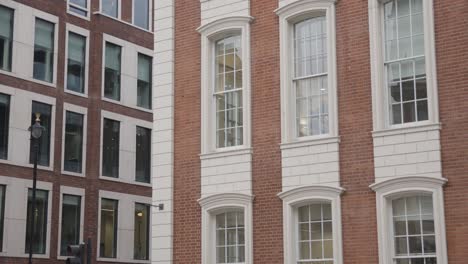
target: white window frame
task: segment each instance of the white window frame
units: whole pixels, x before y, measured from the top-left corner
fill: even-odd
[[[117,13],[117,17],[114,17],[107,14],[103,12],[103,8],[102,10],[103,5],[102,1],[104,0],[99,0],[99,14],[103,15],[104,16],[108,17],[112,19],[121,20],[122,8],[122,2],[121,0],[117,0],[118,5],[117,9],[118,7]]]
[[[394,252],[392,228],[392,200],[405,196],[422,194],[431,195],[433,202],[433,208],[437,263],[440,264],[448,264],[447,255],[444,207],[443,187],[447,181],[445,178],[439,178],[423,176],[413,176],[411,177],[400,177],[385,181],[373,184],[370,186],[376,193],[377,218],[379,257],[379,264],[393,264],[393,258]]]
[[[252,247],[253,235],[252,230],[253,226],[252,217],[252,206],[253,196],[244,194],[228,193],[224,193],[222,194],[217,194],[201,198],[198,201],[202,209],[202,224],[201,228],[202,238],[202,258],[201,263],[216,263],[216,234],[215,230],[216,224],[216,215],[220,213],[236,210],[243,211],[244,215],[245,249],[245,261],[243,264],[253,264],[253,251]]]
[[[122,193],[101,190],[99,191],[98,214],[97,244],[95,247],[96,251],[97,261],[111,262],[136,263],[147,264],[151,263],[151,254],[149,260],[137,260],[133,259],[134,217],[135,207],[135,203],[141,203],[151,205],[152,203],[151,197],[140,196]],[[101,211],[101,205],[102,199],[110,199],[118,201],[117,240],[116,251],[116,258],[104,258],[100,257],[100,251]],[[151,233],[150,235],[149,244],[150,254],[152,247]],[[153,217],[151,208],[150,213],[150,223],[152,222]],[[128,241],[124,238],[130,239]],[[149,228],[151,229],[151,223]]]
[[[68,175],[81,177],[85,177],[86,173],[86,161],[87,131],[87,116],[88,118],[87,108],[67,103],[64,103],[63,111],[62,140],[62,154],[61,161],[62,159],[61,173]],[[66,112],[68,111],[83,115],[83,141],[82,152],[83,150],[82,157],[82,173],[69,172],[64,169],[65,157],[65,142],[66,120]]]
[[[201,136],[201,150],[202,154],[240,150],[249,148],[251,143],[251,137],[250,98],[251,94],[250,81],[250,23],[253,18],[249,16],[234,16],[220,19],[209,23],[198,28],[198,31],[201,35]],[[216,41],[233,33],[238,33],[241,37],[243,70],[243,144],[237,146],[218,148],[216,146],[216,119],[215,102],[213,94],[214,86],[214,45]]]
[[[279,193],[278,195],[283,201],[283,233],[284,263],[286,264],[297,263],[297,259],[298,245],[297,241],[298,231],[297,227],[298,215],[298,209],[299,207],[313,203],[322,202],[327,202],[331,204],[332,216],[333,242],[333,254],[334,264],[343,264],[341,216],[341,201],[340,197],[344,189],[338,187],[318,186],[308,186],[300,187]]]
[[[370,51],[372,96],[373,124],[374,131],[422,126],[430,124],[436,124],[439,122],[437,82],[435,47],[433,10],[433,0],[423,0],[424,40],[427,88],[428,108],[428,120],[394,125],[391,124],[388,106],[388,88],[386,82],[384,60],[384,32],[383,17],[384,15],[383,6],[386,0],[368,0],[369,12]]]
[[[336,0],[321,0],[317,1],[295,1],[274,11],[279,16],[280,32],[280,74],[281,80],[280,84],[281,94],[281,117],[282,143],[289,143],[297,141],[318,140],[338,136],[338,126],[336,64],[336,47],[335,4]],[[318,12],[325,12],[327,27],[327,64],[328,88],[329,132],[326,134],[298,137],[296,131],[296,111],[295,94],[293,80],[294,68],[294,24],[306,18],[313,18]]]
[[[64,92],[83,97],[88,97],[88,89],[89,69],[89,55],[90,39],[90,35],[89,30],[84,29],[80,27],[67,23],[66,25],[65,48],[64,83]],[[85,59],[85,70],[84,89],[84,93],[80,93],[67,89],[67,79],[68,61],[67,63],[68,57],[68,41],[70,32],[77,34],[86,38]]]
[[[147,0],[149,3],[148,9],[149,7],[148,14],[148,28],[144,28],[139,26],[135,24],[135,10],[134,6],[135,0],[132,0],[132,25],[133,25],[138,28],[143,29],[143,30],[152,32],[153,24],[153,16],[152,18],[153,11],[152,13],[153,7],[153,1],[151,0]]]
[[[57,259],[62,260],[67,259],[67,256],[61,256],[60,253],[61,241],[62,239],[61,235],[62,229],[62,218],[63,200],[63,196],[66,195],[72,195],[81,197],[80,220],[80,242],[84,241],[83,240],[84,226],[84,216],[85,210],[84,212],[85,204],[85,189],[65,186],[60,186],[60,200],[59,219],[58,232],[57,255]]]
[[[86,20],[90,20],[91,7],[90,6],[90,0],[86,0],[87,6],[87,8],[84,8],[75,4],[71,3],[70,0],[66,0],[67,2],[67,13]],[[73,12],[73,11],[70,10],[70,6],[75,7],[73,8],[79,9],[83,11],[87,12],[87,16],[83,16]]]

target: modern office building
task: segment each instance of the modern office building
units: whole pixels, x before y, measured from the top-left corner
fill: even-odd
[[[64,263],[67,244],[77,244],[90,238],[92,242],[93,263],[149,263],[151,244],[150,234],[151,212],[151,137],[153,126],[152,77],[152,63],[154,39],[152,0],[0,0],[0,263],[16,264],[28,262],[29,244],[33,244],[33,263],[44,264]],[[35,213],[30,213],[32,192],[33,155],[28,128],[34,123],[36,113],[40,114],[41,125],[45,127],[41,142],[38,163],[37,207]],[[31,242],[29,224],[35,218],[35,228]]]
[[[153,263],[336,264],[468,264],[468,209],[468,139],[468,72],[467,25],[468,1],[462,0],[157,0],[155,7],[155,30],[164,33],[164,38],[155,37],[155,113],[154,168],[154,203],[164,203],[164,209],[153,213]]]

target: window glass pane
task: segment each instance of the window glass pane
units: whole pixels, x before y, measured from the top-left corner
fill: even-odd
[[[5,94],[0,93],[0,159],[8,159],[8,147],[9,127],[10,105],[10,96]]]
[[[101,201],[101,207],[100,240],[99,249],[100,253],[100,257],[107,258],[116,258],[117,243],[118,213],[118,200],[104,199],[104,197]]]
[[[245,244],[244,213],[240,211],[230,211],[232,212],[221,213],[216,216],[216,263],[237,263],[245,261]]]
[[[148,56],[138,53],[138,78],[137,101],[137,105],[144,108],[151,109],[151,96],[152,82],[151,84],[152,76],[152,58]]]
[[[64,170],[72,172],[80,173],[82,172],[83,150],[83,125],[84,115],[68,111],[66,111],[65,139],[64,154]]]
[[[295,81],[296,89],[296,109],[297,131],[297,137],[316,135],[325,134],[329,134],[328,117],[328,93],[327,76],[323,76],[321,77],[314,77],[302,79]]]
[[[333,263],[333,237],[331,209],[331,203],[314,203],[312,204],[303,206],[298,208],[298,228],[299,232],[297,235],[298,259],[298,263],[312,263],[312,260],[318,263]]]
[[[103,151],[102,155],[103,159],[102,170],[102,175],[105,176],[117,178],[119,177],[119,157],[120,135],[120,122],[109,119],[104,118],[103,125],[104,129],[103,134]]]
[[[87,8],[87,0],[69,0],[69,2],[84,8]]]
[[[118,18],[119,6],[119,1],[117,0],[101,0],[101,11],[105,14],[112,17],[117,18]]]
[[[151,130],[147,128],[139,127],[137,125],[136,132],[136,181],[140,182],[149,183],[151,175],[150,176],[151,160]]]
[[[32,250],[34,254],[45,254],[46,252],[47,225],[48,215],[48,191],[42,190],[36,190],[36,209],[33,217],[31,216],[32,206],[32,199],[33,193],[32,189],[28,189],[27,219],[26,224],[26,234],[25,253],[29,253],[30,238],[31,228],[30,230],[31,222],[34,218],[33,248]]]
[[[149,29],[149,0],[133,0],[134,20],[134,24],[140,27],[145,29]]]
[[[69,31],[68,42],[68,47],[67,70],[67,89],[80,93],[84,93],[85,80],[86,48],[86,37],[70,32]]]
[[[50,134],[52,121],[51,111],[52,113],[52,106],[50,105],[34,101],[32,102],[31,125],[35,124],[36,117],[36,113],[40,113],[40,125],[44,127],[42,134],[39,140],[39,146],[38,165],[45,166],[49,166],[50,158]],[[30,163],[33,164],[34,162],[34,144],[30,144]]]
[[[119,101],[120,99],[121,72],[121,47],[108,42],[106,42],[105,60],[104,93],[104,97]]]
[[[78,245],[80,242],[80,234],[81,212],[81,196],[71,195],[64,194],[62,199],[62,214],[60,254],[62,256],[67,256],[67,247],[70,245]]]
[[[149,260],[149,247],[150,217],[150,206],[145,204],[137,203],[135,205],[135,215],[134,226],[135,230],[134,233],[134,259],[141,260]]]
[[[83,9],[75,7],[76,6],[71,6],[70,5],[69,10],[72,12],[82,16],[87,16],[88,12],[83,10]]]
[[[14,10],[0,5],[0,70],[11,71],[12,56],[13,34],[14,14]]]
[[[38,18],[36,18],[35,23],[35,31],[34,54],[34,58],[33,77],[36,79],[48,82],[52,82],[53,78],[54,48],[55,24]]]
[[[0,185],[0,252],[4,251],[3,250],[3,244],[4,230],[5,212],[5,204],[6,190],[6,186],[4,185]]]

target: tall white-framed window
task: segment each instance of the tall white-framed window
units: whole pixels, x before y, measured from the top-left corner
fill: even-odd
[[[67,8],[67,12],[70,14],[76,15],[83,18],[88,19],[90,18],[90,0],[67,0],[68,5]]]
[[[108,16],[113,18],[120,19],[121,17],[121,0],[101,0],[100,3],[100,7],[101,13]]]
[[[252,196],[243,194],[226,193],[224,194],[217,194],[201,198],[199,202],[202,208],[202,263],[241,263],[245,264],[252,263]]]
[[[251,17],[231,17],[221,19],[207,24],[199,28],[202,38],[202,139],[202,153],[208,153],[250,147],[250,43],[250,25]]]
[[[285,263],[312,263],[343,264],[341,234],[341,219],[340,196],[343,191],[341,188],[322,186],[306,186],[293,189],[280,193],[279,196],[283,201],[283,211],[284,255]]]
[[[324,0],[322,1],[298,1],[279,8],[276,12],[280,18],[280,44],[281,78],[282,131],[282,142],[289,142],[327,137],[333,137],[337,135],[337,119],[336,70],[335,9],[334,0]]]
[[[445,234],[443,192],[442,188],[447,180],[441,178],[423,177],[410,177],[398,178],[370,185],[377,195],[377,211],[380,264],[428,264],[437,263],[447,264],[447,256]]]
[[[133,13],[132,20],[134,25],[138,27],[142,28],[146,30],[151,30],[152,26],[152,9],[153,1],[147,0],[133,0],[133,9],[132,7]]]
[[[63,126],[62,149],[62,173],[64,174],[84,177],[86,172],[86,163],[87,121],[87,109],[82,107],[66,103],[64,103]]]
[[[435,58],[433,8],[433,0],[389,0],[385,1],[369,0],[369,10],[371,49],[371,64],[373,99],[373,108],[374,130],[422,125],[438,122],[438,102]]]
[[[71,24],[66,23],[66,43],[67,47],[66,51],[65,76],[65,92],[80,96],[87,96],[89,69],[89,31]]]

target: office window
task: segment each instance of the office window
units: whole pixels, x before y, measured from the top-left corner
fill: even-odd
[[[76,245],[80,243],[81,208],[81,196],[72,195],[64,194],[62,199],[62,214],[61,233],[60,256],[67,256],[67,246],[72,245]]]
[[[45,166],[49,166],[50,158],[50,148],[51,138],[50,138],[52,119],[51,121],[52,115],[52,106],[50,105],[34,101],[32,101],[31,125],[35,124],[36,117],[35,113],[40,113],[40,120],[41,120],[40,124],[45,128],[40,139],[39,148],[38,165]],[[30,144],[30,163],[33,164],[34,162],[34,148],[33,144]]]
[[[149,29],[149,21],[150,23],[149,15],[149,11],[150,7],[149,4],[149,0],[133,0],[133,12],[134,16],[133,21],[136,26],[146,29]]]
[[[297,263],[318,263],[333,264],[333,242],[332,221],[331,204],[327,203],[315,203],[298,208],[298,259]]]
[[[139,182],[149,183],[151,176],[150,172],[151,164],[151,129],[140,127],[137,126],[136,131],[136,181]]]
[[[36,18],[35,23],[35,31],[34,54],[34,58],[33,77],[38,80],[49,82],[53,82],[54,56],[54,44],[55,28],[55,24],[38,18]]]
[[[118,200],[106,199],[103,198],[101,201],[101,212],[100,235],[100,242],[99,247],[100,251],[99,255],[103,258],[116,258],[117,244],[117,238],[118,216]]]
[[[150,205],[138,203],[135,203],[135,215],[134,220],[135,218],[134,225],[135,230],[134,233],[134,259],[139,260],[149,260],[149,245],[150,223]]]
[[[387,84],[390,101],[389,102],[391,125],[428,120],[428,102],[426,78],[424,47],[424,30],[423,7],[422,0],[395,0],[384,3],[385,53],[385,68],[387,75]]]
[[[65,137],[64,156],[64,170],[67,171],[79,173],[82,173],[83,157],[83,137],[84,115],[76,113],[70,111],[66,111]]]
[[[293,80],[295,89],[296,119],[296,136],[299,137],[324,134],[328,134],[329,130],[328,101],[328,82],[327,49],[327,33],[326,28],[327,22],[325,16],[318,16],[299,22],[294,25],[294,51],[295,73]]]
[[[103,160],[102,167],[102,175],[105,176],[117,178],[119,177],[119,157],[120,135],[120,122],[105,118],[104,117],[103,132],[103,139],[102,156]]]
[[[120,101],[121,72],[121,47],[112,43],[106,42],[105,59],[105,65],[104,88],[104,97],[115,100]]]
[[[68,5],[69,11],[82,16],[87,17],[89,9],[88,8],[88,0],[68,0]]]
[[[10,96],[5,94],[0,93],[0,159],[8,159],[8,147],[9,127],[10,105]]]
[[[119,15],[118,15],[120,11],[119,10],[119,0],[101,0],[101,11],[105,14],[112,17],[117,18],[118,18]]]
[[[48,211],[48,196],[49,192],[45,190],[39,190],[39,188],[36,192],[36,210],[34,215],[35,219],[35,226],[33,236],[33,254],[45,254],[46,252],[47,231]],[[26,224],[26,236],[25,253],[29,253],[30,235],[31,232],[30,227],[32,219],[31,213],[32,207],[32,189],[28,189],[27,219]]]
[[[151,109],[151,99],[152,81],[151,83],[152,77],[152,58],[148,56],[138,53],[138,68],[137,101],[137,105],[144,108]]]
[[[432,196],[410,196],[397,199],[392,201],[392,215],[394,247],[394,263],[399,264],[433,264],[437,263],[434,222]]]
[[[67,89],[76,92],[80,93],[84,93],[85,86],[86,64],[86,37],[80,35],[72,32],[68,32],[68,47],[67,70]]]
[[[241,35],[234,35],[217,41],[215,44],[215,81],[214,98],[216,106],[216,130],[217,148],[221,148],[242,145],[243,143],[243,108],[242,104],[243,88],[241,37]]]
[[[245,242],[244,213],[240,211],[232,211],[219,214],[216,217],[216,263],[240,263],[245,262]]]
[[[6,190],[6,186],[4,185],[0,185],[0,252],[4,251],[3,250],[4,231],[5,213],[5,204]]]
[[[0,70],[11,71],[12,61],[13,32],[14,16],[14,10],[0,5]]]

